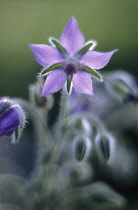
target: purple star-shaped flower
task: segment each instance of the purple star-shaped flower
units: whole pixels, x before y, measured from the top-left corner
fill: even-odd
[[[50,46],[42,44],[28,44],[33,52],[35,57],[39,64],[44,67],[41,73],[41,76],[46,76],[48,72],[49,74],[45,82],[41,96],[44,96],[55,93],[63,87],[66,82],[67,86],[67,92],[70,93],[72,86],[79,92],[90,95],[93,95],[93,91],[91,75],[101,80],[102,80],[101,75],[96,70],[103,68],[109,61],[114,52],[118,50],[114,50],[109,52],[98,52],[93,50],[94,45],[93,41],[89,41],[89,43],[84,44],[84,37],[80,30],[76,18],[72,17],[65,28],[62,33],[59,41],[53,38],[48,39],[53,46]]]

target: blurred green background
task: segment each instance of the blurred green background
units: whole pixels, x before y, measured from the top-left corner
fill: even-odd
[[[58,38],[69,19],[73,16],[78,20],[80,27],[86,38],[86,41],[90,39],[94,39],[98,41],[98,45],[95,50],[104,51],[109,51],[118,48],[119,50],[112,58],[110,62],[105,69],[109,70],[123,69],[137,76],[138,74],[137,68],[138,64],[137,54],[138,46],[138,38],[137,34],[138,30],[137,24],[138,16],[138,0],[63,0],[0,0],[0,76],[0,96],[8,95],[17,97],[20,96],[26,98],[28,94],[27,88],[29,84],[35,81],[36,76],[42,67],[36,62],[31,51],[28,46],[28,43],[39,43],[48,44],[47,39],[51,36]]]

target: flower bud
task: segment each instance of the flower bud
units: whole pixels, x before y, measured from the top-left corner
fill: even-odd
[[[99,144],[102,153],[105,160],[108,160],[110,156],[110,152],[109,139],[108,138],[104,136],[104,138],[103,136],[100,140],[100,146]]]
[[[76,160],[81,161],[82,161],[82,160],[87,158],[89,154],[91,146],[91,143],[89,139],[87,138],[89,137],[77,137],[73,143],[74,154],[76,159]]]
[[[129,74],[125,72],[121,71],[116,71],[115,73],[107,77],[107,81],[108,79],[109,81],[106,85],[109,91],[113,95],[120,100],[123,100],[124,104],[125,103],[129,102],[134,101],[135,96],[136,92],[136,82],[133,77]]]
[[[110,142],[111,144],[110,140],[111,136],[110,135],[105,133],[104,135],[98,134],[96,138],[96,142],[99,156],[100,158],[106,161],[108,161],[110,157]]]
[[[42,77],[38,77],[37,82],[33,84],[30,84],[29,87],[29,96],[31,103],[32,103],[36,106],[45,110],[47,109],[51,109],[53,105],[54,100],[52,95],[49,95],[44,97],[40,97],[44,83],[44,79]]]
[[[11,136],[12,138],[12,143],[14,143],[18,141],[19,139],[26,120],[25,119],[25,114],[21,108],[18,104],[14,103],[14,100],[12,100],[8,98],[2,98],[0,101],[0,136],[6,135],[7,136]]]

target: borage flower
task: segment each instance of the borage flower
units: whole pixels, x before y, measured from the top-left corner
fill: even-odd
[[[40,75],[45,77],[49,73],[45,83],[43,89],[41,96],[44,96],[55,93],[63,87],[67,80],[67,92],[70,93],[72,86],[79,92],[90,95],[93,95],[93,91],[91,75],[101,80],[103,79],[100,74],[96,70],[103,68],[109,61],[114,52],[118,50],[114,50],[109,52],[98,52],[93,50],[95,44],[92,40],[84,44],[84,37],[80,30],[76,20],[73,16],[65,28],[62,33],[59,41],[53,38],[48,39],[52,45],[52,46],[41,44],[29,44],[31,49],[33,52],[35,57],[39,64],[44,67]]]

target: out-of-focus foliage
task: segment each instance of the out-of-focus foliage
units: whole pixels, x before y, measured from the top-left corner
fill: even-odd
[[[71,96],[65,97],[66,107],[68,113],[68,117],[63,118],[60,113],[58,123],[53,116],[54,125],[48,125],[50,129],[49,133],[45,124],[46,117],[51,118],[51,112],[47,115],[48,110],[52,107],[47,106],[52,98],[45,97],[44,103],[40,103],[36,88],[40,89],[37,82],[29,88],[31,101],[33,102],[29,112],[29,103],[25,106],[28,111],[28,115],[36,122],[34,123],[37,143],[37,148],[33,145],[29,149],[29,143],[33,136],[29,136],[26,132],[17,146],[13,146],[8,143],[8,139],[1,139],[0,184],[0,201],[2,209],[10,208],[14,205],[22,209],[51,209],[55,209],[74,210],[86,209],[88,210],[93,208],[98,210],[117,209],[133,210],[137,209],[138,170],[137,166],[138,154],[138,146],[137,142],[138,132],[137,116],[138,110],[137,101],[138,97],[137,93],[138,89],[136,81],[134,77],[122,70],[118,70],[111,73],[105,74],[105,82],[100,84],[94,80],[94,90],[96,98],[73,91]],[[38,167],[36,162],[37,153],[42,157],[42,161]],[[28,165],[30,158],[34,158],[31,164],[32,168],[27,172]],[[46,146],[42,147],[42,143],[40,140],[41,133]],[[24,201],[29,198],[27,192],[30,196],[29,201],[24,207]],[[25,181],[17,176],[25,177]],[[35,161],[36,166],[32,167]],[[24,161],[24,165],[20,163]],[[13,190],[16,192],[14,195]]]

